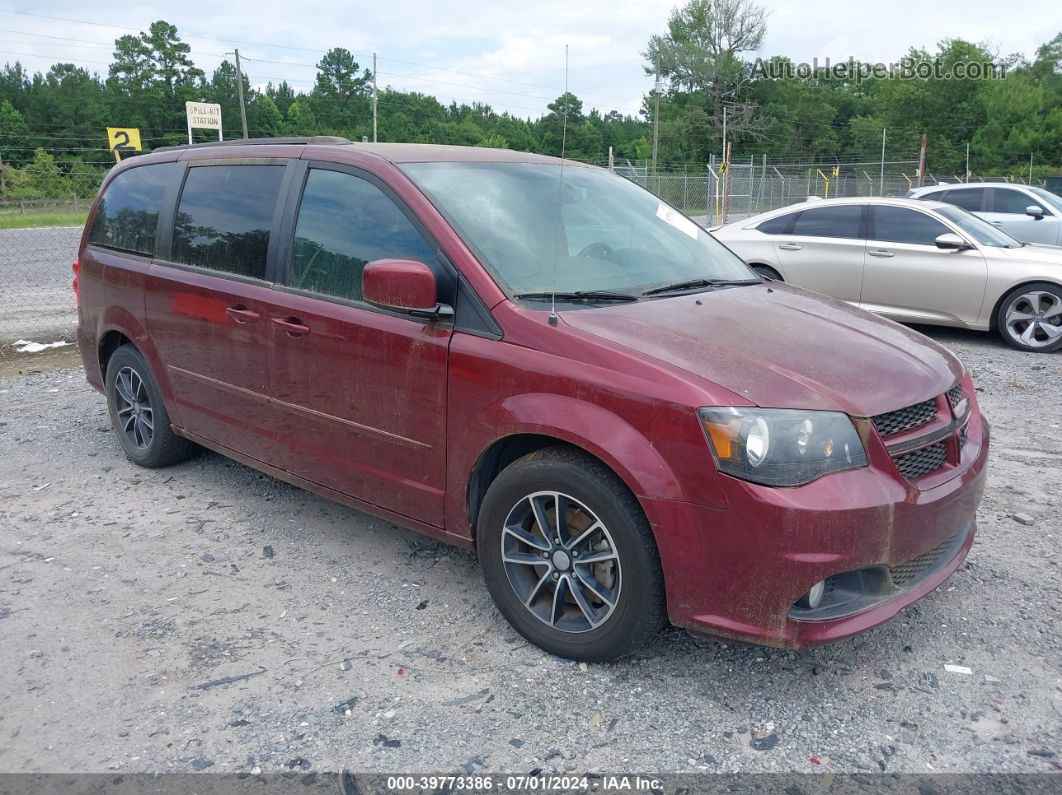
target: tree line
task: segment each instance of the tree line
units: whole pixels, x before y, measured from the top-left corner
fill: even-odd
[[[1028,174],[1030,154],[1037,175],[1053,173],[1062,162],[1062,33],[1040,47],[1031,58],[1018,54],[1000,58],[982,45],[956,39],[943,40],[934,50],[910,49],[902,57],[911,64],[932,64],[946,73],[959,63],[994,63],[1004,75],[985,79],[913,78],[841,74],[824,66],[798,69],[787,58],[756,59],[766,35],[767,13],[755,0],[691,0],[671,13],[663,33],[650,37],[644,54],[646,74],[660,73],[660,94],[646,93],[638,116],[588,109],[574,93],[561,94],[537,120],[497,111],[485,103],[445,103],[427,94],[380,87],[378,98],[380,140],[500,147],[560,155],[563,138],[566,156],[590,162],[605,162],[610,146],[617,160],[646,165],[652,156],[654,112],[659,104],[658,165],[663,169],[702,169],[712,155],[721,156],[724,134],[734,153],[824,163],[879,159],[884,128],[887,159],[916,157],[922,133],[927,134],[929,171],[962,175],[969,146],[972,169],[981,175]],[[143,33],[118,37],[106,76],[69,63],[57,63],[45,72],[29,73],[18,61],[0,69],[0,155],[4,164],[2,189],[10,195],[46,195],[48,186],[34,183],[34,174],[83,175],[90,196],[99,173],[111,159],[104,130],[106,126],[139,127],[145,149],[186,142],[185,101],[220,103],[226,140],[241,136],[237,68],[226,59],[209,76],[196,66],[175,25],[157,20]],[[340,135],[357,141],[372,134],[372,75],[348,50],[336,46],[321,57],[312,90],[299,93],[287,81],[256,88],[242,76],[250,136]]]

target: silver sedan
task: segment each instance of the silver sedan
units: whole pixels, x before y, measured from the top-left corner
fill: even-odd
[[[714,235],[765,277],[784,281],[831,296],[901,322],[943,325],[998,332],[1008,344],[1025,351],[1048,352],[1062,348],[1062,247],[1024,244],[961,208],[939,202],[878,198],[811,200],[711,230]]]

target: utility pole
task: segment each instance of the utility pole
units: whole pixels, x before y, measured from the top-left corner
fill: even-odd
[[[725,164],[727,160],[727,108],[724,103],[723,112],[722,137],[722,147],[724,162]]]
[[[965,182],[968,183],[970,182],[970,145],[969,140],[966,144],[966,165]]]
[[[242,132],[244,140],[248,138],[248,131],[245,102],[243,80],[243,76],[239,52],[234,49],[237,77],[237,84],[241,118]]]
[[[1033,183],[1033,153],[1030,153],[1030,159],[1029,180],[1029,184],[1032,185]]]
[[[652,171],[656,175],[657,165],[658,144],[659,136],[659,122],[660,90],[661,86],[659,66],[659,55],[656,60],[656,72],[654,88],[654,124],[653,137],[652,160]]]
[[[921,138],[918,177],[918,186],[922,187],[925,182],[927,143],[927,133],[923,131]]]
[[[879,196],[883,196],[884,175],[885,163],[886,135],[887,128],[883,128],[882,143],[881,168],[879,186]]]
[[[372,102],[373,106],[373,142],[377,143],[377,138],[378,114],[377,110],[378,102],[377,74],[377,57],[375,51],[373,54],[373,98]]]

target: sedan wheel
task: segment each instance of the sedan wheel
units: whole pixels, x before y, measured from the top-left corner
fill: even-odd
[[[1000,331],[1008,343],[1023,350],[1041,352],[1054,350],[1062,344],[1062,288],[1046,284],[1037,284],[1018,289],[1003,301],[998,322]]]

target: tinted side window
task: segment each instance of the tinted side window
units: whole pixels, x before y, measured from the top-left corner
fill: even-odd
[[[394,202],[380,189],[366,180],[349,174],[321,169],[310,169],[297,218],[290,281],[290,286],[331,296],[361,300],[361,272],[368,262],[386,258],[411,259],[433,265],[435,260],[433,249]]]
[[[285,167],[281,165],[220,165],[189,168],[175,219],[172,258],[177,262],[260,279],[266,278],[266,258],[273,215]]]
[[[876,241],[929,245],[935,245],[936,236],[952,231],[943,224],[924,213],[902,207],[876,206],[873,210],[873,228],[872,239]]]
[[[177,162],[136,167],[121,173],[108,185],[100,201],[90,232],[90,243],[102,247],[149,256],[155,255],[156,230],[161,206],[167,191],[178,178],[182,168]]]
[[[940,190],[924,193],[917,197],[922,200],[946,201],[947,190]]]
[[[976,188],[949,190],[943,200],[949,203],[972,212],[981,212],[983,204],[984,189]]]
[[[861,222],[863,210],[863,205],[845,205],[841,206],[816,208],[802,211],[795,221],[792,234],[804,236],[819,236],[839,238],[860,238]]]
[[[1028,206],[1036,206],[1044,209],[1041,203],[1019,191],[1006,189],[992,189],[992,211],[999,213],[1007,213],[1024,215]]]
[[[795,214],[790,213],[762,222],[756,227],[758,231],[767,234],[784,234]]]

